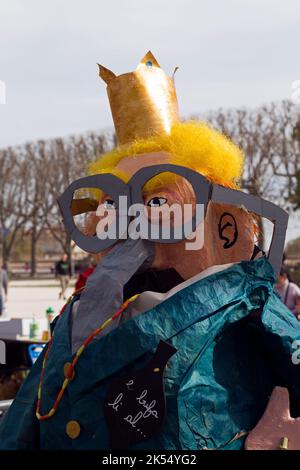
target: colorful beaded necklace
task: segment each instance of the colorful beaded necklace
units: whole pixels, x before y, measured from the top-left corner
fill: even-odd
[[[91,333],[91,334],[77,351],[74,358],[67,371],[65,379],[54,403],[48,414],[41,415],[40,408],[42,393],[42,384],[46,365],[53,341],[54,336],[53,334],[48,344],[42,366],[38,389],[38,397],[36,411],[36,418],[41,421],[49,419],[54,415],[68,385],[74,376],[74,368],[85,349],[98,334],[117,318],[121,315],[128,305],[139,296],[135,295],[124,302],[118,310],[114,314],[114,315],[107,320],[99,327]],[[84,287],[75,292],[68,300],[60,312],[59,317],[63,314],[69,304],[75,295],[82,291]]]

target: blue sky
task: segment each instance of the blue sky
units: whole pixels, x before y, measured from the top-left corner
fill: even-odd
[[[176,65],[180,67],[176,75],[176,84],[182,117],[220,107],[254,106],[273,100],[290,97],[292,80],[300,79],[299,55],[300,33],[300,0],[242,0],[125,0],[96,1],[92,0],[42,0],[10,0],[0,4],[0,79],[6,82],[8,104],[0,106],[0,147],[21,143],[32,139],[53,137],[109,127],[112,123],[104,85],[98,77],[96,62],[100,62],[118,74],[133,70],[145,52],[151,49],[165,71],[171,73]]]
[[[48,138],[113,127],[104,83],[99,79],[96,63],[100,62],[118,74],[133,70],[146,52],[151,49],[164,70],[171,74],[175,66],[179,66],[176,80],[181,116],[185,117],[220,107],[256,106],[271,101],[291,97],[291,82],[300,79],[300,0],[294,0],[160,0],[42,0],[11,0],[0,3],[0,80],[5,81],[7,93],[5,105],[0,104],[0,148],[40,138]],[[299,222],[292,218],[288,239],[298,235]]]

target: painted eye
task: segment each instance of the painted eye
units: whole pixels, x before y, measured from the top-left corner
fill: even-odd
[[[108,210],[115,209],[116,205],[115,207],[115,202],[111,199],[106,199],[103,203],[104,209]]]
[[[167,201],[167,199],[163,197],[154,197],[148,201],[147,205],[150,207],[160,207],[166,203]]]

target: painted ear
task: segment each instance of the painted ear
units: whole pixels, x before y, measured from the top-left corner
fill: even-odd
[[[218,230],[220,239],[224,241],[223,248],[228,249],[232,247],[236,242],[238,238],[238,234],[237,223],[235,218],[232,214],[228,212],[224,212],[220,217],[218,225]]]
[[[110,70],[99,64],[97,64],[99,68],[99,75],[104,81],[108,86],[111,82],[113,80],[116,78],[116,75]]]

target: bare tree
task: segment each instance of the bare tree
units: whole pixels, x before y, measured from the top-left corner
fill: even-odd
[[[31,274],[34,275],[36,270],[36,247],[42,231],[46,228],[60,245],[63,251],[68,253],[71,260],[72,245],[63,225],[57,202],[57,198],[73,180],[86,174],[88,164],[116,144],[114,134],[90,132],[83,135],[30,143],[20,147],[7,149],[0,151],[0,237],[5,264],[17,239],[23,231],[31,235]],[[245,152],[245,168],[241,184],[242,188],[251,193],[278,203],[290,211],[300,209],[300,118],[295,111],[295,107],[288,101],[276,102],[254,109],[221,109],[205,114],[204,119],[230,137]],[[263,227],[261,223],[260,228],[260,244],[263,245]]]
[[[39,141],[36,143],[30,143],[25,145],[23,149],[23,154],[26,161],[26,166],[28,174],[28,178],[25,192],[28,215],[26,226],[31,239],[31,276],[34,277],[36,273],[36,259],[37,243],[46,224],[46,218],[43,209],[43,203],[45,196],[45,189],[47,178],[47,157],[44,151],[44,141]]]
[[[0,186],[1,190],[0,207],[0,222],[2,249],[3,264],[7,266],[9,257],[17,237],[28,218],[28,208],[26,202],[27,171],[24,159],[18,153],[16,149],[9,148],[0,152]]]
[[[45,188],[45,195],[43,205],[43,210],[47,227],[53,236],[62,247],[62,251],[67,253],[72,265],[72,249],[74,246],[65,230],[57,203],[57,199],[72,181],[86,174],[88,163],[97,158],[108,149],[109,144],[105,135],[90,133],[79,138],[73,137],[66,139],[56,139],[45,144],[45,151],[48,160],[47,169],[47,180]]]
[[[46,228],[62,247],[62,251],[68,253],[71,260],[72,245],[62,223],[57,203],[57,197],[64,191],[71,181],[78,178],[86,173],[88,163],[96,159],[111,146],[112,136],[108,134],[91,132],[78,137],[58,138],[53,140],[33,142],[14,148],[10,148],[0,151],[0,186],[1,190],[0,205],[0,238],[4,263],[6,265],[14,245],[21,234],[30,234],[31,240],[31,275],[34,276],[36,272],[36,256],[37,244],[42,231]]]
[[[207,118],[210,123],[228,136],[244,151],[245,157],[244,173],[241,184],[243,189],[257,196],[266,198],[289,210],[291,198],[294,193],[297,172],[299,168],[299,151],[297,157],[292,136],[293,129],[295,124],[295,117],[293,111],[293,106],[288,100],[276,103],[271,103],[255,109],[223,110],[208,113]],[[263,248],[264,242],[264,232],[261,219],[259,219],[259,243]]]

